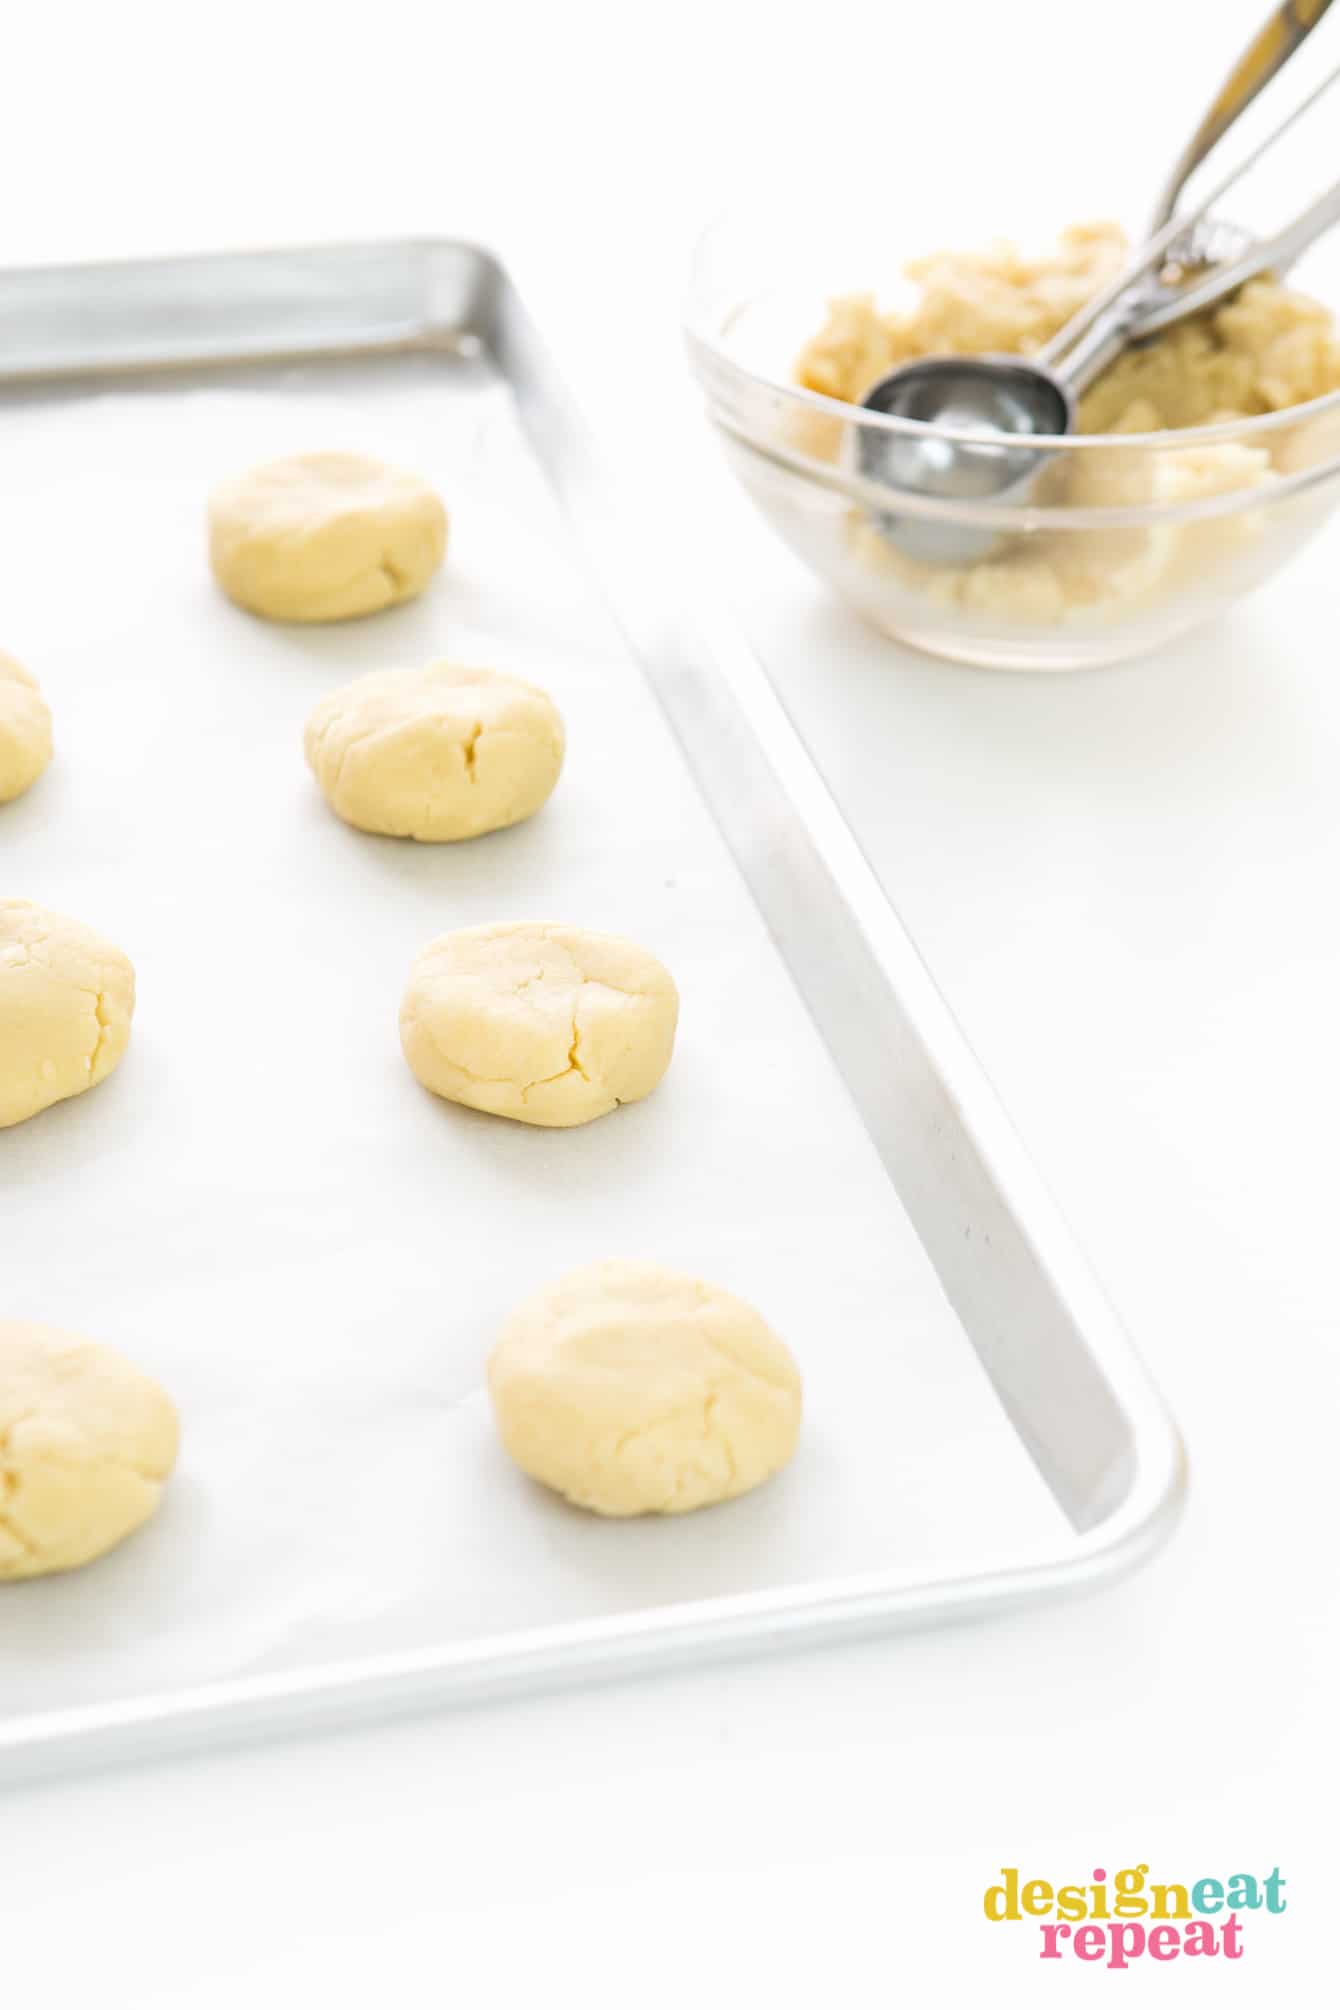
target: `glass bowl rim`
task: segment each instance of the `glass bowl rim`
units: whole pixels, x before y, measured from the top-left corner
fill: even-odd
[[[1246,488],[1222,489],[1178,500],[1132,504],[1048,504],[952,499],[909,495],[899,499],[898,510],[908,516],[995,529],[1001,534],[1031,534],[1043,532],[1148,529],[1201,522],[1271,507],[1322,485],[1340,472],[1339,454],[1312,466],[1262,480]],[[889,492],[857,473],[762,436],[709,410],[710,421],[739,447],[804,483],[828,489],[874,517],[890,509]],[[1166,440],[1167,433],[1144,436],[1153,441]],[[840,411],[852,409],[834,401]]]

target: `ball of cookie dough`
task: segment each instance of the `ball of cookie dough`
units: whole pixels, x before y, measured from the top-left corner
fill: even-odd
[[[711,1284],[646,1263],[605,1262],[571,1272],[528,1300],[510,1319],[488,1365],[488,1385],[502,1444],[523,1471],[578,1505],[606,1516],[685,1512],[745,1493],[785,1466],[795,1448],[801,1413],[801,1380],[790,1352],[749,1304]]]
[[[306,758],[331,805],[344,820],[360,830],[433,842],[463,840],[522,821],[540,808],[555,786],[563,759],[565,734],[560,716],[545,692],[512,676],[437,663],[420,670],[383,670],[358,678],[322,701],[310,715],[305,732]]]
[[[512,923],[462,929],[434,940],[415,960],[402,1004],[399,1024],[405,1058],[422,1084],[446,1099],[533,1125],[563,1127],[582,1124],[652,1092],[671,1058],[678,1012],[677,990],[667,971],[649,952],[620,937],[554,924]]]
[[[414,597],[422,591],[444,558],[447,514],[437,494],[420,478],[354,453],[307,453],[273,462],[219,485],[209,500],[210,564],[223,591],[240,606],[271,619],[299,622],[335,621],[371,613]]]
[[[51,715],[34,677],[14,660],[0,653],[0,803],[11,801],[25,792],[49,764],[52,754]]]
[[[26,1578],[80,1566],[114,1547],[153,1515],[178,1451],[178,1425],[175,1407],[161,1388],[114,1350],[44,1325],[0,1320],[0,1579]]]
[[[114,945],[78,921],[18,898],[0,898],[0,1128],[14,1125],[103,1081],[118,1064],[128,1043],[135,998],[134,971],[127,957]]]

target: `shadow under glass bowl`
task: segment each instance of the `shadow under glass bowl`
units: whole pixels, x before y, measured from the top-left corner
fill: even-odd
[[[939,500],[893,491],[860,471],[885,459],[872,451],[871,429],[962,441],[974,436],[892,418],[802,388],[792,379],[796,357],[824,322],[830,297],[874,292],[883,307],[908,297],[901,264],[942,245],[971,250],[992,234],[966,220],[938,220],[890,253],[887,217],[863,236],[859,217],[829,207],[812,216],[779,203],[729,214],[705,232],[695,255],[686,310],[688,354],[730,465],[769,524],[821,579],[886,635],[930,653],[984,667],[1039,670],[1089,667],[1141,654],[1220,613],[1278,572],[1340,505],[1340,393],[1260,416],[1172,432],[1070,435],[1038,442],[1046,451],[1044,470],[1023,501]],[[1291,286],[1340,306],[1340,250],[1323,239],[1289,276]],[[916,528],[938,519],[974,533],[966,542],[981,555],[963,564],[918,558]],[[1064,218],[1027,239],[1053,242]],[[891,508],[905,533],[889,536]]]

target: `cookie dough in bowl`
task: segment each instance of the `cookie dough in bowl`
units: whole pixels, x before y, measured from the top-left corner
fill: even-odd
[[[887,632],[911,636],[917,605],[966,639],[976,630],[1069,628],[1077,634],[1144,620],[1179,601],[1188,608],[1214,588],[1252,584],[1298,521],[1315,522],[1316,504],[1305,497],[1296,511],[1276,506],[1281,480],[1334,454],[1337,429],[1323,402],[1340,389],[1340,329],[1329,307],[1264,274],[1225,301],[1122,352],[1081,398],[1073,445],[1053,453],[1028,498],[980,559],[962,563],[929,562],[906,554],[865,508],[848,513],[845,542],[830,554],[863,606]],[[796,362],[796,381],[807,390],[857,406],[871,386],[902,363],[936,355],[1034,354],[1122,269],[1130,249],[1120,227],[1098,223],[1074,226],[1051,251],[1030,255],[1005,242],[974,252],[940,251],[906,264],[911,303],[883,311],[869,293],[837,298]],[[843,430],[824,415],[806,412],[795,441],[817,457],[836,458]],[[1272,422],[1296,409],[1303,414],[1296,424]]]
[[[479,1110],[548,1128],[580,1125],[648,1095],[662,1078],[672,1055],[679,999],[672,977],[654,956],[626,938],[558,924],[514,922],[457,930],[431,942],[414,962],[400,1011],[402,1049],[415,1076],[435,1094]]]
[[[749,1304],[712,1284],[650,1264],[611,1261],[573,1271],[527,1300],[510,1319],[488,1364],[488,1386],[501,1441],[520,1469],[579,1506],[608,1517],[683,1513],[744,1494],[780,1470],[795,1450],[801,1416],[802,1384],[792,1355]]]
[[[104,1080],[118,1064],[128,1043],[135,999],[134,969],[123,952],[82,923],[20,898],[0,898],[0,1129],[22,1122],[57,1102],[79,1094]]]
[[[118,1544],[154,1515],[179,1448],[176,1408],[162,1389],[115,1350],[43,1325],[0,1319],[0,1580],[32,1577],[82,1566]]]
[[[981,191],[918,184],[919,158],[909,148],[801,177],[710,226],[697,250],[686,309],[690,355],[729,465],[772,528],[825,584],[887,637],[929,653],[984,667],[1038,671],[1094,667],[1150,652],[1256,591],[1340,510],[1340,259],[1334,239],[1314,246],[1280,278],[1260,274],[1223,301],[1121,353],[1081,397],[1074,430],[1018,463],[1019,481],[991,494],[936,496],[900,488],[890,437],[920,423],[919,449],[952,457],[954,424],[890,419],[862,402],[889,372],[934,356],[1036,355],[1126,263],[1128,239],[1116,223],[1078,224],[1051,236],[1042,206],[1055,197],[1006,154],[986,220],[1016,221],[1028,240],[984,242]],[[893,230],[879,196],[891,177],[918,190]],[[935,518],[953,529],[953,538],[921,537]]]
[[[546,692],[511,675],[439,662],[420,670],[380,670],[357,679],[320,702],[308,719],[305,735],[306,758],[332,808],[346,822],[363,831],[433,842],[467,839],[517,823],[535,813],[551,795],[563,761],[565,739],[562,719]]]
[[[51,715],[34,677],[13,659],[0,652],[0,803],[10,802],[25,792],[47,767],[52,755]]]
[[[446,544],[447,516],[438,494],[419,477],[358,454],[320,451],[277,460],[220,484],[209,501],[209,543],[212,568],[222,590],[242,608],[275,620],[312,623],[343,620],[375,612],[419,595],[441,564]]]

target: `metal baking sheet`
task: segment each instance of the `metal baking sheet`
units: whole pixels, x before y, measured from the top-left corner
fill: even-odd
[[[734,1648],[956,1615],[1090,1582],[1147,1554],[1175,1519],[1183,1468],[1176,1434],[758,668],[729,631],[695,616],[656,499],[608,483],[503,271],[467,245],[399,244],[0,275],[0,642],[39,673],[55,713],[59,757],[30,795],[0,812],[2,885],[101,927],[136,961],[140,1001],[127,1060],[99,1090],[0,1135],[3,1310],[108,1339],[164,1380],[183,1409],[183,1460],[156,1522],[111,1557],[77,1574],[0,1588],[0,1777],[261,1730],[294,1728]],[[807,1383],[802,1448],[784,1476],[742,1502],[691,1517],[612,1525],[573,1511],[517,1475],[495,1444],[480,1381],[491,1339],[518,1297],[570,1265],[611,1255],[637,1255],[707,1274],[757,1302],[795,1349]],[[659,952],[681,983],[683,1028],[671,1073],[652,1099],[573,1133],[530,1130],[444,1105],[417,1088],[397,1051],[397,1000],[414,951],[445,927],[522,915],[625,931]],[[569,723],[570,759],[552,803],[531,823],[467,845],[426,847],[354,834],[328,813],[301,759],[302,720],[318,696],[363,669],[448,656],[518,670],[551,688]],[[223,602],[204,565],[203,498],[219,475],[295,448],[359,448],[424,471],[446,496],[453,521],[446,574],[419,603],[321,631],[260,624]]]

